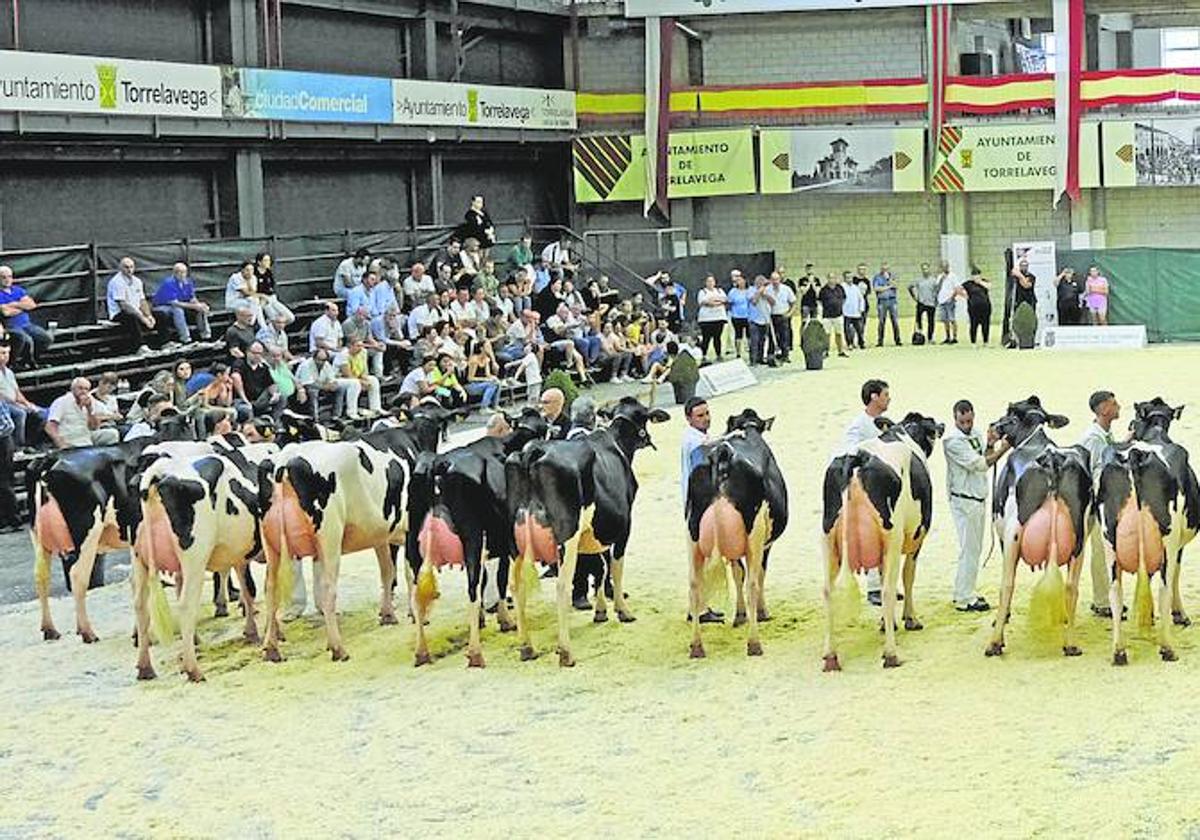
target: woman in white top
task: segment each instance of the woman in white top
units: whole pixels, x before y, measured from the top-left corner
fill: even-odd
[[[233,312],[240,307],[249,307],[254,315],[254,321],[260,328],[266,325],[263,315],[262,307],[258,295],[254,261],[248,260],[243,262],[239,271],[231,274],[227,282],[225,294],[225,308]]]
[[[698,321],[701,333],[700,348],[702,357],[706,357],[709,344],[713,345],[715,358],[720,361],[722,354],[722,334],[727,318],[727,300],[725,292],[717,286],[715,276],[709,273],[705,278],[705,286],[698,292],[697,301],[699,306]]]

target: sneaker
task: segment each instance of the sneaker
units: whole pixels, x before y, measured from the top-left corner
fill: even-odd
[[[868,592],[867,599],[871,605],[878,607],[882,606],[882,595],[881,591],[873,591]],[[903,602],[904,598],[903,593],[897,592],[896,596],[897,602]]]
[[[136,355],[143,356],[148,355],[152,353],[151,349],[146,345],[143,344],[136,349]]]

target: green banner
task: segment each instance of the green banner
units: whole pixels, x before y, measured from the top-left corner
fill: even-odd
[[[669,138],[668,171],[668,198],[679,198],[750,194],[756,191],[753,149],[753,134],[750,128],[672,133]],[[573,142],[573,168],[576,202],[583,203],[644,200],[646,143],[642,135],[598,135],[578,138]]]

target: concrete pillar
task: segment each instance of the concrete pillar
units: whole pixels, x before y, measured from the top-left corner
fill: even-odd
[[[1086,189],[1081,191],[1081,200],[1070,207],[1071,240],[1072,249],[1106,248],[1106,212],[1104,191],[1100,189]]]
[[[260,62],[259,50],[260,40],[260,23],[258,19],[258,0],[228,0],[230,31],[231,59],[234,66],[258,66]]]
[[[441,152],[433,152],[430,156],[430,179],[432,223],[436,225],[445,225],[444,197],[443,188],[443,156]]]
[[[940,238],[940,257],[949,262],[952,271],[960,277],[968,276],[970,269],[970,246],[969,237],[970,227],[968,194],[964,193],[946,193],[939,196],[942,203],[942,230]]]
[[[243,237],[266,236],[265,209],[262,160],[261,153],[255,150],[240,150],[235,153],[235,171],[239,235]]]
[[[437,35],[436,21],[433,16],[435,3],[427,2],[421,25],[414,28],[412,41],[416,55],[413,61],[413,71],[415,76],[427,80],[438,80]]]

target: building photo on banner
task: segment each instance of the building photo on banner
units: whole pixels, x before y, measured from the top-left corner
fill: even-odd
[[[765,129],[760,132],[761,192],[771,194],[822,190],[829,192],[919,192],[924,190],[924,127],[912,127],[809,129]]]
[[[1112,187],[1135,186],[1192,186],[1200,184],[1200,118],[1154,118],[1135,121],[1105,121],[1102,130],[1104,154],[1103,164],[1105,185]]]

